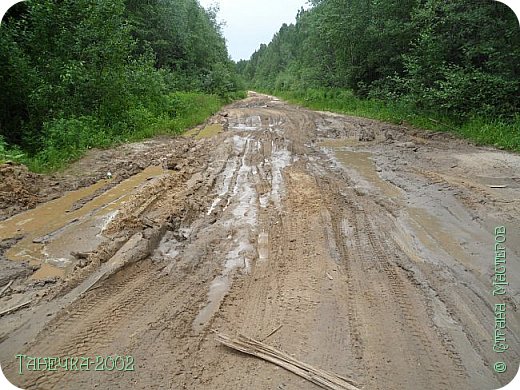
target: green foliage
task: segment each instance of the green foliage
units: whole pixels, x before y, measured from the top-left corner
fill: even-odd
[[[520,102],[513,97],[520,95],[520,33],[515,15],[505,5],[490,1],[454,1],[442,2],[429,0],[413,11],[411,24],[416,32],[411,51],[402,56],[405,72],[396,80],[405,86],[404,93],[412,98],[420,107],[437,108],[460,117],[476,115],[507,117],[513,117],[520,109]]]
[[[250,88],[271,90],[294,91],[316,88],[350,89],[359,97],[385,101],[393,107],[398,99],[402,105],[426,112],[435,112],[459,122],[467,121],[474,117],[487,117],[513,123],[520,110],[520,32],[515,14],[502,3],[490,0],[403,0],[399,1],[361,0],[313,0],[311,10],[299,11],[295,25],[283,25],[268,45],[262,44],[249,60],[237,64],[237,69],[250,84]]]
[[[351,90],[331,89],[307,89],[296,91],[274,91],[275,94],[294,103],[301,104],[311,109],[338,112],[345,114],[376,119],[392,123],[401,124],[405,123],[421,128],[439,131],[453,131],[462,136],[470,139],[481,145],[493,145],[500,148],[520,152],[520,114],[509,120],[497,119],[479,116],[475,116],[461,121],[434,111],[418,111],[415,105],[399,100],[392,102],[375,99],[365,99],[357,97]]]
[[[184,130],[202,122],[210,116],[218,112],[224,102],[218,95],[211,95],[189,92],[178,92],[169,95],[171,107],[174,107],[176,114],[173,119],[167,122],[168,126],[157,130],[161,132],[176,133],[182,133]]]
[[[23,151],[16,147],[10,147],[2,136],[0,134],[0,163],[11,161],[20,162],[18,161],[23,161],[26,157]]]
[[[132,35],[137,41],[136,53],[145,53],[150,47],[155,54],[155,67],[176,70],[169,79],[169,83],[174,89],[189,90],[198,90],[210,93],[218,93],[222,95],[226,92],[236,90],[238,86],[234,67],[228,56],[224,38],[219,25],[216,20],[217,9],[205,10],[196,0],[156,0],[145,2],[135,0],[126,0],[128,18],[132,23]]]
[[[518,116],[510,121],[505,122],[501,120],[491,120],[480,117],[472,118],[461,126],[459,129],[460,134],[475,141],[480,145],[492,145],[499,148],[520,152],[520,116]]]
[[[113,135],[103,127],[97,119],[89,116],[81,116],[83,117],[58,118],[45,123],[43,127],[40,143],[43,147],[27,161],[28,165],[32,170],[39,171],[51,171],[64,167],[68,163],[80,157],[84,151],[93,147],[105,147],[111,144]]]
[[[7,152],[21,148],[30,167],[39,171],[59,169],[91,147],[106,147],[115,142],[138,139],[163,132],[176,133],[215,112],[223,102],[237,95],[243,86],[228,55],[224,39],[216,19],[216,9],[206,10],[195,0],[153,0],[145,2],[133,0],[28,0],[11,8],[0,25],[0,115],[1,159],[7,159]]]
[[[234,66],[230,64],[217,64],[211,72],[209,72],[204,81],[204,90],[210,93],[214,93],[220,96],[224,96],[228,93],[233,93],[238,92],[240,84],[238,77],[235,72]]]
[[[118,123],[116,128],[105,127],[99,119],[90,116],[61,118],[45,123],[41,140],[42,149],[30,158],[24,155],[18,160],[24,162],[35,172],[46,172],[58,170],[82,156],[86,150],[93,148],[106,148],[116,143],[136,141],[161,134],[179,134],[189,128],[201,123],[220,109],[224,101],[219,96],[192,92],[175,92],[165,96],[166,109],[162,116],[157,116],[144,107],[134,107],[128,111],[126,121]],[[2,154],[2,145],[0,141],[0,161]]]

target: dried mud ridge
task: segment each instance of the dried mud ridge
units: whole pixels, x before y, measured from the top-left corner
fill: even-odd
[[[2,206],[12,218],[0,222],[2,285],[15,281],[0,299],[2,310],[31,299],[29,306],[0,317],[0,363],[11,382],[28,389],[125,388],[252,389],[313,389],[317,386],[272,364],[233,351],[217,343],[213,331],[248,335],[311,365],[355,381],[364,389],[493,389],[511,380],[518,366],[519,348],[518,286],[520,242],[508,240],[508,333],[507,374],[494,374],[492,367],[496,358],[491,346],[494,318],[491,285],[494,225],[506,225],[512,235],[519,232],[519,156],[487,148],[479,148],[444,134],[423,132],[369,120],[301,109],[269,96],[250,93],[250,97],[227,107],[207,124],[190,133],[194,138],[158,139],[106,151],[95,151],[68,170],[66,184],[53,194],[88,184],[85,196],[72,193],[70,202],[46,203],[19,215],[20,206],[9,200]],[[135,372],[27,372],[18,376],[15,354],[34,356],[83,356],[132,355],[136,363]],[[44,205],[68,208],[57,215],[64,220],[49,232],[32,228]],[[23,174],[17,185],[33,195],[50,178]],[[45,263],[13,261],[8,256],[22,256],[41,252]],[[44,278],[43,267],[65,268],[62,275]],[[118,180],[99,183],[106,171],[111,171]],[[73,179],[86,172],[86,180]],[[62,264],[52,257],[62,254]],[[15,219],[20,235],[12,226]]]

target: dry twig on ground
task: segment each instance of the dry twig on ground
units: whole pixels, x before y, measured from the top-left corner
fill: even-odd
[[[235,340],[226,335],[217,333],[217,341],[231,348],[262,359],[268,361],[296,374],[325,389],[334,390],[359,390],[360,388],[353,381],[330,372],[317,368],[305,363],[301,362],[287,354],[268,345],[243,335],[239,335]]]

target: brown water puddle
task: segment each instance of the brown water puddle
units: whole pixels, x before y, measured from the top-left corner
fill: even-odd
[[[451,230],[437,218],[423,209],[410,207],[408,210],[408,214],[412,222],[414,233],[421,243],[433,253],[436,253],[440,247],[446,252],[454,258],[460,261],[471,269],[471,262],[467,253],[458,243],[454,241],[454,237],[457,237],[458,233],[456,229]]]
[[[195,136],[195,139],[210,138],[222,132],[224,127],[220,124],[213,124],[205,127],[199,132],[199,134]]]
[[[219,275],[211,283],[208,293],[208,303],[199,312],[193,322],[192,327],[196,332],[200,332],[213,316],[215,315],[219,308],[225,295],[228,293],[231,283],[229,275]]]
[[[185,138],[186,137],[192,137],[198,140],[204,138],[210,138],[222,132],[223,132],[223,126],[220,124],[212,124],[206,126],[200,130],[198,128],[194,128],[184,133]]]
[[[65,276],[65,268],[61,268],[47,263],[42,263],[40,267],[29,279],[34,280],[40,280],[57,277],[62,278]]]
[[[260,261],[264,261],[268,259],[269,249],[269,237],[268,233],[264,232],[263,232],[259,234],[258,239],[258,251],[259,259]]]
[[[360,142],[350,139],[340,139],[338,140],[328,140],[320,142],[320,146],[332,149],[337,160],[347,167],[355,169],[365,180],[376,187],[389,197],[399,197],[401,194],[398,188],[384,180],[378,175],[374,161],[371,158],[372,154],[368,152],[362,152],[345,150],[345,147],[355,145],[355,142]]]
[[[345,146],[354,146],[357,141],[349,139],[335,139],[322,142],[319,145],[325,147],[332,149],[335,158],[345,166],[352,168],[361,175],[362,178],[379,189],[386,195],[393,198],[407,210],[408,217],[413,233],[424,247],[429,249],[431,253],[436,253],[441,248],[453,257],[459,260],[469,267],[471,262],[468,253],[452,237],[457,237],[458,231],[456,227],[445,223],[426,209],[418,207],[411,207],[400,201],[403,200],[402,194],[398,188],[384,180],[377,173],[375,164],[371,158],[372,153],[346,150]],[[418,254],[412,253],[408,254],[416,258]]]
[[[107,184],[108,180],[102,180],[88,187],[70,192],[58,199],[43,204],[33,209],[17,215],[0,223],[0,240],[22,235],[25,237],[8,250],[5,255],[9,260],[18,261],[26,261],[34,265],[41,265],[40,269],[31,276],[35,279],[45,278],[51,276],[64,276],[68,266],[72,263],[71,251],[84,252],[94,250],[103,238],[100,234],[119,208],[130,196],[132,190],[150,178],[163,173],[163,168],[156,166],[152,166],[127,179],[86,203],[80,208],[76,210],[71,210],[73,205],[82,199],[90,196]]]

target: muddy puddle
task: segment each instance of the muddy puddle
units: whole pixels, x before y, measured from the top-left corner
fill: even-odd
[[[198,332],[203,329],[204,325],[212,318],[219,308],[222,300],[229,290],[230,286],[230,281],[228,275],[220,275],[215,278],[212,282],[208,294],[208,302],[206,306],[200,310],[193,323],[193,329]]]
[[[6,258],[13,261],[25,261],[32,265],[41,266],[30,278],[37,279],[52,277],[63,277],[73,262],[72,252],[89,252],[95,249],[103,239],[102,233],[111,221],[117,214],[119,208],[130,196],[134,188],[145,182],[150,178],[162,174],[163,168],[156,166],[152,166],[127,179],[98,196],[88,201],[80,208],[73,207],[77,202],[95,196],[96,192],[109,184],[109,180],[102,180],[88,187],[70,192],[60,198],[41,205],[33,209],[17,215],[0,223],[0,240],[22,236],[24,237],[4,253]]]
[[[250,273],[251,263],[257,254],[256,249],[252,244],[255,234],[258,216],[258,198],[255,188],[250,179],[255,168],[248,163],[248,157],[257,150],[256,144],[249,138],[234,136],[232,139],[237,156],[232,160],[228,161],[223,173],[222,186],[208,213],[212,212],[217,204],[226,196],[228,196],[227,203],[223,210],[224,213],[222,227],[231,233],[228,238],[232,243],[232,248],[223,260],[221,273],[214,278],[210,284],[206,304],[199,312],[193,322],[192,326],[195,331],[201,331],[219,309],[222,302],[231,287],[233,280],[233,273],[237,270],[244,273]],[[234,185],[232,182],[235,175]]]
[[[454,225],[445,220],[433,215],[424,209],[416,207],[409,207],[407,210],[408,216],[407,220],[414,236],[418,239],[421,246],[428,250],[426,252],[422,251],[424,256],[430,254],[434,254],[438,253],[440,249],[463,264],[470,269],[474,268],[478,264],[473,264],[470,254],[466,251],[462,245],[465,239],[469,241],[473,241],[477,239],[472,232],[466,231],[460,226]]]
[[[281,211],[281,204],[283,196],[285,195],[283,177],[283,172],[292,162],[296,160],[286,148],[276,149],[273,145],[273,149],[270,162],[271,164],[272,177],[271,184],[271,190],[270,197],[273,201],[276,207]]]
[[[380,177],[370,152],[352,150],[358,141],[350,139],[321,141],[320,146],[325,149],[332,160],[349,170],[350,176],[357,182],[379,190],[383,194],[392,199],[402,208],[403,226],[406,234],[398,239],[410,257],[418,261],[426,260],[433,261],[442,251],[457,259],[468,268],[473,268],[471,255],[461,243],[468,242],[474,242],[476,238],[475,234],[460,224],[457,217],[450,215],[449,210],[436,216],[430,206],[420,204],[419,199],[412,193],[405,194],[397,187]],[[458,207],[455,201],[450,206],[451,212],[457,213]],[[410,245],[410,237],[415,244]],[[482,237],[478,237],[478,241],[482,241]]]
[[[234,270],[238,269],[245,273],[249,273],[251,260],[250,254],[253,250],[252,246],[244,240],[244,236],[239,238],[237,247],[231,251],[229,253],[224,265],[224,268],[221,274],[214,278],[210,285],[207,297],[207,303],[199,312],[193,322],[193,330],[200,331],[205,326],[219,309],[224,298],[230,290],[232,283],[232,274]]]
[[[222,132],[224,127],[220,124],[213,124],[205,127],[199,132],[199,134],[195,136],[195,139],[210,138]]]
[[[220,124],[210,124],[200,129],[200,127],[196,127],[188,131],[183,134],[184,137],[192,137],[198,140],[205,138],[210,138],[219,134],[223,132],[223,126]]]
[[[244,118],[239,118],[234,121],[230,121],[230,126],[228,127],[232,130],[245,131],[251,131],[260,130],[262,126],[262,121],[260,116],[253,116]]]
[[[219,191],[217,197],[213,201],[210,207],[207,212],[207,215],[209,215],[215,210],[217,206],[228,193],[229,192],[232,179],[237,168],[237,161],[233,159],[229,159],[227,163],[224,170],[223,175],[224,178],[220,186]]]
[[[232,283],[232,274],[234,270],[239,269],[248,274],[250,267],[250,259],[248,254],[253,250],[252,246],[248,243],[244,241],[239,241],[238,246],[229,252],[221,274],[215,277],[210,284],[207,296],[207,303],[199,312],[194,320],[192,325],[194,330],[198,332],[205,326],[219,309],[224,298],[230,290]]]
[[[259,260],[262,261],[268,260],[269,246],[269,236],[267,232],[263,232],[259,234],[258,239],[258,250]]]
[[[347,168],[355,171],[361,180],[367,182],[369,185],[378,189],[384,194],[389,197],[395,198],[401,196],[401,191],[395,186],[386,181],[379,176],[376,166],[371,157],[373,155],[369,152],[364,152],[349,150],[350,147],[360,143],[351,139],[340,139],[338,140],[327,140],[319,143],[319,145],[332,153],[332,157],[343,166]]]

